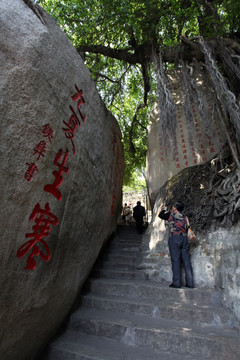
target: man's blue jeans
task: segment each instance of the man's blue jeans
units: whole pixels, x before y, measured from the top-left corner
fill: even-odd
[[[173,279],[172,283],[176,286],[179,287],[181,286],[181,261],[182,259],[185,271],[185,279],[186,283],[185,285],[192,287],[193,287],[193,274],[192,269],[189,252],[189,243],[187,237],[188,236],[176,235],[172,235],[169,239],[169,247],[172,265]]]

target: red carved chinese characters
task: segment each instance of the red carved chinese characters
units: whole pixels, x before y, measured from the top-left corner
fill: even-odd
[[[68,174],[69,170],[69,168],[65,166],[69,153],[68,148],[66,151],[63,158],[62,163],[59,162],[62,157],[63,153],[63,150],[60,149],[57,154],[54,160],[54,165],[55,165],[60,169],[57,171],[53,171],[53,175],[55,176],[55,180],[53,184],[48,184],[44,186],[44,190],[57,198],[57,200],[61,200],[62,199],[62,195],[58,188],[62,183],[63,179],[62,176],[63,172],[67,174]]]
[[[159,136],[158,138],[159,142],[159,146],[160,154],[159,152],[160,157],[160,161],[162,162],[165,161],[164,154],[163,145],[162,145],[163,143],[162,138],[160,133],[159,132]]]
[[[44,141],[40,141],[40,143],[35,147],[34,151],[35,151],[33,155],[38,154],[37,162],[38,160],[39,162],[40,157],[43,156],[44,158],[44,153],[46,150],[46,142]]]
[[[36,161],[39,161],[41,157],[44,157],[44,152],[46,152],[46,142],[43,140],[41,140],[36,146],[34,150],[34,154],[32,155],[37,155],[38,157]],[[35,171],[38,171],[37,165],[34,163],[28,164],[30,163],[26,163],[26,164],[28,167],[28,168],[25,174],[25,178],[27,181],[31,181],[34,175]],[[50,144],[53,137],[53,131],[49,124],[47,124],[43,126],[42,134],[43,132],[44,137],[48,137]]]
[[[66,138],[70,140],[71,140],[72,144],[73,153],[75,156],[76,152],[75,147],[73,140],[75,135],[75,133],[77,129],[79,125],[80,127],[80,122],[72,106],[69,106],[69,107],[73,114],[71,116],[68,123],[67,124],[64,120],[63,123],[68,127],[66,128],[61,128],[64,130]]]
[[[25,174],[25,178],[27,181],[31,181],[36,170],[37,172],[38,170],[38,169],[35,163],[30,163],[32,164],[27,163],[26,164],[28,167],[28,169]]]
[[[77,91],[77,93],[72,96],[72,98],[74,102],[77,101],[77,107],[80,115],[83,122],[84,124],[85,122],[86,115],[82,115],[81,111],[80,110],[80,106],[83,104],[85,104],[85,99],[83,97],[83,91],[78,89],[76,85],[75,86],[75,87]]]
[[[30,221],[35,221],[35,225],[33,227],[33,232],[25,234],[25,238],[31,238],[26,243],[21,246],[17,252],[17,257],[21,258],[27,254],[30,253],[27,260],[27,265],[24,269],[33,270],[36,268],[36,263],[34,257],[39,256],[44,261],[48,262],[50,258],[50,250],[48,245],[44,239],[45,237],[49,236],[51,230],[50,225],[56,226],[58,223],[58,218],[50,212],[49,202],[45,204],[45,209],[41,209],[38,202],[29,218]],[[52,172],[55,178],[54,182],[51,184],[46,184],[44,187],[44,191],[54,196],[58,201],[62,199],[62,195],[59,188],[63,181],[63,173],[69,174],[69,168],[66,164],[69,154],[69,150],[64,151],[60,148],[54,160],[54,164],[59,169]],[[73,141],[76,130],[81,124],[79,119],[72,106],[69,107],[72,113],[68,123],[63,121],[67,128],[63,128],[66,137],[71,140],[73,148],[73,153],[75,156],[75,146]],[[86,115],[83,115],[80,109],[81,105],[86,103],[83,97],[83,91],[78,89],[78,88],[75,84],[76,93],[71,97],[74,102],[76,102],[78,111],[82,122],[85,123]],[[34,153],[37,157],[36,161],[39,161],[46,151],[47,146],[46,141],[42,140],[35,146]],[[36,163],[27,163],[28,169],[24,176],[28,181],[32,180],[34,174],[38,169]],[[49,142],[52,143],[53,135],[53,130],[48,123],[43,126],[42,134],[46,138],[48,138]],[[115,196],[115,187],[113,196]]]
[[[20,247],[17,253],[17,257],[21,258],[31,251],[31,253],[28,257],[27,261],[27,265],[24,269],[35,270],[36,264],[34,257],[39,255],[43,261],[48,262],[50,258],[50,252],[49,247],[43,239],[48,236],[51,230],[50,225],[56,226],[58,223],[58,218],[50,212],[49,202],[45,204],[45,209],[41,209],[39,203],[37,203],[32,213],[29,218],[30,221],[35,221],[35,225],[32,226],[33,231],[32,233],[28,233],[24,236],[27,238],[33,238],[28,241]],[[41,243],[44,249],[44,252],[39,249],[39,243]]]
[[[178,110],[177,114],[178,128],[180,135],[181,140],[183,143],[185,142],[184,137],[183,128],[182,119],[182,115],[180,111]],[[175,155],[176,155],[175,158],[176,164],[176,168],[179,169],[181,168],[180,162],[181,152],[180,143],[179,146]],[[182,146],[184,146],[183,144]]]
[[[72,148],[74,156],[76,155],[76,151],[74,142],[73,141],[77,128],[81,126],[81,125],[80,121],[75,112],[72,106],[69,106],[70,109],[72,113],[68,122],[68,123],[64,121],[63,122],[66,126],[66,128],[62,128],[65,133],[66,138],[72,141]],[[80,110],[80,106],[85,103],[85,101],[83,97],[83,91],[78,89],[76,85],[75,86],[76,90],[77,90],[76,94],[73,95],[72,98],[74,102],[77,101],[77,105],[78,111],[83,122],[84,124],[85,122],[86,115],[82,115],[81,111]]]
[[[45,138],[46,137],[48,138],[50,143],[52,142],[53,136],[53,129],[49,126],[51,125],[47,124],[43,126],[43,130],[42,132]]]

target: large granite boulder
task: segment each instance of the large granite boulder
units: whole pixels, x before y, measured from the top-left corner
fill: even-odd
[[[183,91],[182,84],[178,73],[174,71],[167,73],[168,79],[168,84],[175,107],[176,114],[176,124],[175,128],[176,138],[172,138],[164,139],[164,129],[166,132],[166,127],[162,125],[165,109],[160,112],[157,103],[151,116],[148,131],[148,142],[147,165],[146,174],[151,204],[153,208],[159,189],[164,185],[166,181],[184,169],[193,166],[203,164],[212,159],[223,147],[226,141],[226,128],[219,116],[216,107],[216,100],[213,95],[213,91],[207,82],[204,72],[198,68],[192,75],[193,81],[195,81],[198,91],[188,97]]]
[[[70,310],[103,245],[115,229],[121,206],[123,168],[124,164],[120,130],[116,120],[106,109],[98,93],[88,70],[66,36],[58,27],[50,16],[42,9],[22,0],[0,0],[0,51],[1,73],[0,82],[1,102],[0,106],[1,120],[0,124],[1,138],[1,175],[0,180],[1,202],[1,219],[0,324],[0,360],[26,360],[34,357],[36,353],[56,330]]]

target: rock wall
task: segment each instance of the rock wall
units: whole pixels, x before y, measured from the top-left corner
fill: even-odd
[[[172,276],[171,263],[168,246],[168,230],[164,222],[158,218],[159,211],[167,202],[169,211],[175,201],[181,201],[186,204],[184,213],[190,218],[190,222],[197,235],[197,241],[191,245],[191,258],[194,275],[194,284],[198,287],[214,287],[222,290],[222,301],[233,313],[239,325],[240,315],[239,268],[240,255],[239,234],[240,230],[238,196],[232,199],[231,194],[236,194],[239,182],[239,172],[232,169],[230,165],[226,166],[219,171],[217,166],[220,162],[216,155],[221,150],[221,161],[225,162],[224,157],[230,158],[226,150],[226,126],[218,115],[212,89],[205,83],[204,70],[200,70],[192,74],[198,87],[199,95],[201,92],[201,108],[192,94],[187,100],[187,94],[183,92],[177,72],[168,73],[168,83],[176,109],[176,139],[170,138],[168,142],[164,138],[164,132],[162,127],[163,115],[156,106],[151,117],[148,132],[147,180],[153,212],[152,220],[144,237],[142,249],[142,258],[138,266],[147,278],[158,281],[171,282]],[[228,188],[221,189],[221,183],[228,183]],[[231,182],[231,176],[235,178],[235,182]],[[187,108],[184,107],[189,99],[189,103]],[[182,283],[185,284],[183,271]],[[188,118],[192,119],[192,123],[189,123]],[[205,110],[203,117],[203,106]],[[233,163],[232,159],[229,164]],[[186,108],[188,112],[186,116]],[[215,161],[211,162],[215,157]]]
[[[220,228],[206,232],[195,232],[197,236],[196,242],[190,245],[190,250],[191,260],[193,269],[194,285],[201,288],[213,288],[221,290],[221,301],[233,314],[232,320],[235,326],[240,327],[240,293],[239,289],[240,283],[240,250],[239,241],[240,223],[230,229]],[[157,215],[161,202],[158,197],[154,210],[153,219],[144,236],[142,248],[142,257],[138,267],[143,273],[145,277],[151,280],[172,283],[172,278],[171,261],[168,246],[168,230],[163,220],[159,219]],[[182,284],[185,285],[185,274],[182,270]]]
[[[24,360],[32,358],[54,333],[68,313],[93,265],[101,248],[115,229],[122,202],[122,184],[124,160],[120,129],[114,117],[106,109],[98,93],[88,70],[68,39],[46,12],[38,6],[29,6],[22,0],[2,0],[0,4],[0,51],[1,73],[0,82],[1,100],[0,104],[1,162],[0,188],[1,192],[1,219],[0,324],[0,360]]]
[[[170,211],[175,201],[181,201],[185,203],[184,213],[189,217],[191,226],[196,234],[196,240],[190,243],[190,252],[193,269],[194,283],[195,287],[220,289],[219,293],[222,298],[222,302],[233,312],[233,321],[237,327],[240,323],[240,297],[239,284],[240,278],[239,274],[240,250],[239,236],[240,228],[240,212],[239,203],[230,197],[222,205],[223,211],[227,206],[227,213],[221,211],[221,216],[216,215],[216,195],[221,202],[222,183],[228,183],[224,195],[226,199],[226,191],[236,193],[239,182],[239,170],[233,169],[225,163],[225,172],[219,166],[212,167],[210,162],[201,165],[185,169],[170,179],[161,187],[154,205],[152,220],[144,236],[141,257],[138,267],[143,273],[146,278],[161,282],[172,283],[172,275],[171,262],[168,245],[168,223],[157,217],[160,211],[168,203],[167,210]],[[185,274],[182,270],[182,285],[185,286]],[[230,156],[229,163],[233,164]],[[235,180],[232,184],[231,179]],[[214,182],[212,175],[214,173]]]
[[[214,104],[214,99],[212,95],[212,90],[204,84],[204,77],[202,72],[195,72],[194,77],[198,85],[201,101],[201,108],[198,100],[192,96],[187,108],[188,116],[193,122],[187,121],[185,104],[186,100],[185,98],[187,94],[183,93],[178,74],[174,72],[168,74],[168,78],[169,86],[175,106],[177,119],[176,126],[176,140],[169,138],[169,143],[165,142],[162,126],[162,116],[156,105],[151,117],[148,129],[148,146],[146,176],[149,190],[150,200],[153,206],[159,190],[164,183],[170,178],[185,168],[192,166],[201,164],[213,158],[217,152],[221,149],[226,140],[226,133],[218,116]],[[202,118],[202,116],[205,120],[205,126]],[[208,122],[207,118],[211,119]]]

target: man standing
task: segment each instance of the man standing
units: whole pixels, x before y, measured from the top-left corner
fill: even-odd
[[[186,283],[185,286],[189,288],[193,288],[193,275],[189,252],[189,243],[187,237],[188,220],[186,216],[182,212],[184,208],[184,204],[176,202],[172,208],[172,212],[166,212],[166,210],[161,210],[158,216],[162,219],[169,221],[169,240],[168,242],[172,265],[173,279],[169,287],[177,288],[181,288],[181,271],[180,262],[182,258],[185,271],[185,279]]]
[[[145,215],[145,208],[142,206],[140,201],[138,201],[136,206],[133,209],[133,216],[136,222],[136,227],[139,234],[141,234],[143,231],[143,218]]]

